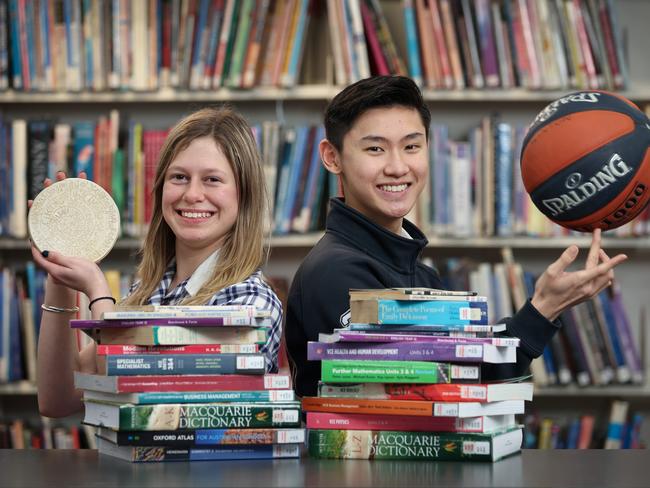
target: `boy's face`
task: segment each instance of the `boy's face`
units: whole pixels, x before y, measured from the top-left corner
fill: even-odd
[[[359,117],[344,137],[342,150],[339,156],[339,165],[345,196],[346,203],[380,225],[395,233],[400,233],[403,218],[413,207],[428,178],[428,149],[425,129],[418,111],[412,108],[401,106],[370,109]]]

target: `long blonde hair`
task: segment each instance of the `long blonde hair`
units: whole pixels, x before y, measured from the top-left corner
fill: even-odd
[[[227,106],[204,108],[185,117],[170,131],[161,150],[154,183],[152,219],[140,253],[142,257],[137,273],[140,283],[137,289],[122,303],[130,305],[144,305],[157,288],[171,259],[175,256],[175,236],[162,216],[162,193],[167,169],[180,152],[187,148],[194,139],[210,136],[221,149],[232,167],[237,186],[239,213],[236,221],[220,249],[218,262],[211,277],[194,296],[184,300],[183,304],[205,304],[219,290],[244,280],[261,266],[265,257],[264,232],[264,215],[268,208],[267,193],[261,159],[250,127],[243,117]]]

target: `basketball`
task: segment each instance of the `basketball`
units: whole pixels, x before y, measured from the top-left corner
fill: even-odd
[[[616,228],[630,221],[644,209],[650,196],[650,124],[647,117],[635,104],[621,96],[603,91],[580,91],[553,101],[537,115],[523,141],[521,156],[521,172],[524,185],[537,208],[555,223],[570,229],[586,232],[599,228],[604,230]]]

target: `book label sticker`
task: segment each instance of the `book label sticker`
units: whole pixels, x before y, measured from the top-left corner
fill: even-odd
[[[463,454],[473,454],[490,455],[490,443],[484,441],[478,442],[468,441],[464,441],[462,449]]]
[[[252,369],[264,369],[264,358],[257,356],[237,356],[237,369],[241,370]]]

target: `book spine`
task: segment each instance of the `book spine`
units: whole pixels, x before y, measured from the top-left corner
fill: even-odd
[[[423,84],[422,70],[420,60],[420,52],[415,14],[415,10],[413,6],[413,0],[403,0],[403,6],[405,27],[407,46],[409,73],[412,79],[420,86]]]
[[[202,355],[196,354],[174,355],[134,355],[101,356],[106,358],[106,374],[111,376],[126,375],[131,376],[147,374],[165,375],[188,374],[263,374],[265,370],[264,355],[260,354],[241,355],[233,354],[208,354]]]
[[[117,377],[118,392],[171,392],[249,390],[274,389],[282,389],[289,388],[291,384],[288,375],[267,375],[263,376],[251,375],[183,375],[163,377],[149,376]]]
[[[300,427],[300,406],[281,406],[213,404],[170,405],[139,406],[133,405],[119,407],[119,423],[118,430],[130,431],[139,430],[161,430],[219,428],[256,428],[279,427]]]
[[[489,385],[471,384],[381,384],[364,383],[347,385],[326,384],[321,382],[318,386],[318,392],[319,396],[330,398],[364,398],[394,400],[418,400],[452,402],[485,402],[490,401]],[[521,393],[522,399],[532,400],[532,387],[529,394]]]
[[[338,337],[341,342],[414,342],[464,344],[490,344],[499,347],[518,347],[521,341],[517,338],[507,337],[444,337],[428,335],[402,334],[397,334],[345,331],[343,330],[338,332]]]
[[[259,352],[259,344],[243,344],[239,345],[223,344],[205,344],[187,345],[167,347],[153,346],[121,345],[119,344],[111,345],[100,344],[96,346],[97,355],[123,355],[146,354],[153,355],[176,354],[220,354],[224,353],[245,354],[251,354]]]
[[[116,432],[116,442],[118,446],[180,447],[243,445],[263,446],[275,444],[290,444],[305,443],[305,429],[198,429],[196,430],[170,431],[141,431],[136,434],[125,432]]]
[[[420,432],[360,431],[326,430],[310,430],[308,437],[309,455],[314,458],[337,459],[409,459],[495,461],[493,437],[489,435],[448,433],[441,434]],[[510,454],[520,450],[522,430],[515,430]]]
[[[407,302],[392,300],[379,300],[377,306],[377,323],[384,324],[417,324],[424,323],[446,325],[482,325],[487,324],[487,303],[470,301],[439,301]]]
[[[462,366],[443,363],[411,361],[362,361],[340,360],[324,360],[321,362],[322,372],[321,380],[325,382],[364,382],[383,383],[387,382],[402,383],[448,383],[458,381],[480,380],[480,366]]]
[[[254,318],[247,316],[233,316],[229,317],[167,318],[135,319],[85,320],[70,320],[70,328],[86,329],[99,328],[126,328],[147,326],[151,326],[208,327],[231,326],[272,327],[272,320],[267,318]]]
[[[366,414],[341,414],[322,412],[306,412],[306,429],[360,430],[411,431],[418,432],[454,432],[481,433],[486,431],[486,417],[455,418],[451,417],[425,418],[406,415],[402,416],[398,415],[389,416]]]
[[[309,360],[338,359],[404,360],[427,361],[488,362],[494,362],[488,353],[488,349],[495,352],[497,351],[495,347],[485,344],[421,343],[403,343],[399,342],[367,345],[354,343],[350,344],[338,343],[332,344],[309,341],[307,355]],[[500,359],[504,359],[504,362],[514,362],[514,354],[508,356],[505,350],[501,350]],[[505,359],[512,359],[512,361],[505,361]]]
[[[225,391],[203,392],[171,392],[163,393],[155,392],[138,394],[136,400],[131,403],[142,405],[151,404],[190,403],[205,403],[218,402],[222,403],[231,402],[283,402],[296,400],[293,390],[261,390],[259,391]]]
[[[98,439],[98,445],[100,453],[125,459],[133,462],[137,462],[198,461],[223,460],[265,459],[288,458],[296,458],[300,457],[301,444],[269,445],[228,446],[206,449],[184,449],[160,447],[138,447],[128,448],[128,454],[122,451],[103,439]]]

